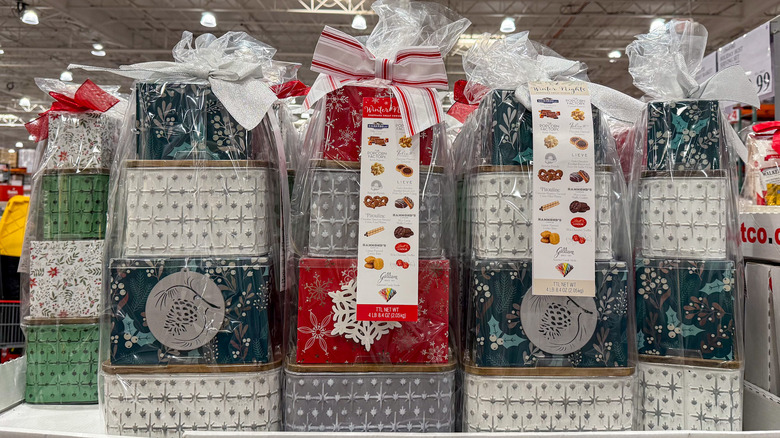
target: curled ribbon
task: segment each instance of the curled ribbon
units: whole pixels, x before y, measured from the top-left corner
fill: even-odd
[[[181,40],[174,49],[175,62],[163,61],[155,61],[122,66],[118,69],[80,65],[70,65],[69,69],[77,68],[89,71],[105,71],[138,80],[179,80],[183,81],[204,80],[208,81],[214,94],[234,119],[246,129],[251,130],[260,123],[277,98],[264,79],[262,65],[271,66],[271,58],[275,51],[268,46],[253,39],[243,32],[229,32],[218,38],[210,34],[203,34],[196,39],[194,49],[192,45],[192,33],[184,31]]]
[[[40,114],[38,118],[25,124],[26,129],[36,142],[44,140],[48,138],[48,131],[49,117],[51,112],[66,112],[77,113],[91,111],[105,112],[121,101],[105,91],[88,79],[76,90],[72,98],[64,94],[55,92],[49,92],[50,96],[55,99],[50,109]]]
[[[368,49],[355,38],[350,35],[330,27],[326,26],[321,35],[314,52],[311,70],[320,73],[304,102],[303,106],[306,111],[316,102],[328,93],[349,84],[357,84],[361,82],[374,81],[389,87],[397,99],[406,131],[412,136],[443,121],[444,114],[435,89],[447,89],[448,85],[445,67],[439,48],[432,46],[422,46],[399,50],[393,59],[376,58]]]

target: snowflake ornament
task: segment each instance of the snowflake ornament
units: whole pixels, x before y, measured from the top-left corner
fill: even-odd
[[[372,344],[393,329],[401,326],[400,322],[392,321],[357,321],[356,300],[357,296],[356,281],[352,279],[347,282],[342,284],[339,291],[328,293],[333,302],[333,322],[334,328],[331,333],[334,336],[340,335],[358,343],[364,347],[366,351],[370,351]]]

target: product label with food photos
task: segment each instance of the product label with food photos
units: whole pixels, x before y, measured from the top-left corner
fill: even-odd
[[[406,136],[396,98],[364,98],[362,124],[360,190],[361,202],[359,214],[358,259],[356,310],[358,321],[418,321],[419,190],[420,154],[419,136]]]
[[[533,118],[533,283],[532,294],[537,295],[576,296],[595,297],[595,241],[596,235],[594,137],[590,95],[586,82],[572,82],[534,82],[529,85]]]

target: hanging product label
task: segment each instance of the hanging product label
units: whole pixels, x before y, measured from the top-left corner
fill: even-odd
[[[595,296],[595,177],[593,117],[587,83],[579,82],[534,82],[529,85],[533,117],[533,218],[534,242],[533,253],[533,295]]]
[[[406,135],[396,98],[367,98],[363,100],[360,189],[361,201],[359,219],[357,289],[357,321],[418,321],[419,190],[420,155],[419,136],[410,137]]]

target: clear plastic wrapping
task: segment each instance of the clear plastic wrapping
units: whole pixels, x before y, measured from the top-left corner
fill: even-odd
[[[529,40],[526,31],[493,41],[486,34],[463,59],[470,81],[489,88],[457,139],[455,153],[460,169],[459,232],[464,240],[459,252],[461,299],[467,311],[463,337],[464,384],[463,431],[606,430],[632,430],[634,419],[632,404],[634,398],[636,350],[632,331],[634,316],[632,261],[628,222],[629,202],[624,178],[613,140],[602,110],[593,105],[583,119],[593,124],[594,143],[591,147],[580,138],[552,138],[545,142],[549,152],[541,163],[534,161],[533,145],[534,135],[533,112],[521,103],[531,81],[578,80],[586,78],[581,64],[556,57],[550,50]],[[583,171],[558,176],[577,184],[594,186],[594,205],[566,198],[541,208],[545,215],[568,219],[572,214],[592,209],[595,213],[595,297],[547,296],[534,294],[532,253],[541,236],[533,234],[533,219],[539,213],[533,206],[533,185],[550,183],[546,176],[556,168],[556,154],[589,147],[594,151],[595,175]],[[541,241],[564,248],[585,242],[578,234],[550,236]],[[558,415],[557,403],[564,405],[571,397],[581,400],[564,415]],[[564,70],[549,67],[556,63],[567,66]]]
[[[759,205],[776,206],[780,205],[780,152],[776,149],[780,149],[780,143],[774,138],[778,137],[777,131],[780,127],[780,122],[765,122],[754,125],[750,128],[746,138],[746,146],[748,150],[748,159],[745,165],[745,179],[742,187],[741,198],[749,205]]]
[[[384,122],[377,122],[377,127],[364,128],[364,109],[371,104],[391,113],[399,110],[397,86],[410,94],[429,88],[415,88],[396,83],[397,76],[383,79],[365,78],[342,83],[312,104],[313,112],[304,139],[302,159],[298,165],[292,197],[291,223],[297,270],[297,287],[290,296],[290,352],[285,369],[285,424],[288,431],[454,431],[456,412],[454,333],[457,309],[453,302],[455,216],[454,165],[443,122],[424,127],[417,133],[382,131]],[[365,51],[378,59],[395,57],[398,51],[415,51],[421,46],[433,46],[444,55],[469,23],[437,4],[420,2],[377,1],[373,6],[380,22],[368,38]],[[358,270],[367,268],[399,276],[417,269],[417,321],[357,321]],[[419,258],[408,257],[403,250],[393,257],[358,259],[359,239],[384,234],[395,244],[405,245],[411,234],[385,227],[370,230],[361,224],[360,214],[383,210],[405,215],[417,214],[414,236],[419,244]],[[391,168],[373,162],[374,154],[397,151],[404,157],[420,155],[417,163]],[[419,178],[418,198],[392,196],[394,184],[402,184]],[[361,176],[361,160],[373,163],[369,177]],[[395,290],[380,290],[391,305]],[[361,190],[372,190],[372,196],[361,196]],[[376,129],[383,134],[368,134],[365,129]],[[334,383],[323,388],[322,381]]]
[[[289,209],[285,155],[279,123],[272,105],[277,101],[269,86],[285,81],[288,68],[271,60],[275,50],[243,33],[230,32],[218,38],[206,33],[193,41],[187,32],[174,50],[175,62],[127,66],[115,71],[137,78],[112,169],[114,177],[109,196],[109,226],[106,238],[100,369],[103,413],[108,432],[121,435],[178,436],[189,430],[226,430],[243,431],[280,430],[281,424],[281,363],[284,353],[284,303],[287,264],[284,219]],[[263,106],[252,106],[259,93],[270,95]],[[166,401],[175,398],[180,401],[174,406]]]
[[[40,168],[33,176],[31,201],[21,265],[22,281],[22,324],[27,340],[27,386],[25,398],[28,403],[96,403],[98,399],[97,372],[98,367],[100,298],[102,290],[103,255],[111,162],[118,142],[120,128],[127,103],[125,99],[115,93],[118,87],[100,87],[89,81],[79,85],[46,79],[36,79],[37,85],[55,99],[51,109],[27,126],[31,135],[39,141],[38,152],[42,158]]]
[[[638,122],[632,176],[636,292],[638,365],[641,391],[638,402],[638,422],[641,430],[691,429],[714,430],[740,430],[742,426],[742,319],[743,265],[738,240],[736,153],[738,139],[724,116],[719,99],[732,100],[689,81],[699,68],[706,43],[706,30],[699,23],[672,20],[662,29],[638,37],[627,49],[635,84],[652,98]],[[736,89],[747,84],[735,81],[722,85]],[[709,85],[717,88],[719,79],[714,78]],[[688,98],[698,89],[698,98]]]

